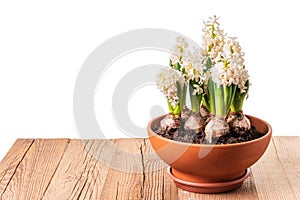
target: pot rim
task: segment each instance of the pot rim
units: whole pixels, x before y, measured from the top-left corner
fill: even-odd
[[[169,139],[159,135],[155,132],[153,131],[151,127],[152,123],[163,116],[167,115],[165,114],[166,115],[161,115],[152,119],[148,124],[147,127],[149,133],[149,131],[153,134],[161,139],[165,141],[174,143],[180,145],[197,147],[224,148],[225,146],[228,147],[238,147],[244,145],[255,143],[259,141],[263,140],[267,137],[271,136],[272,134],[272,128],[269,123],[261,119],[250,115],[246,115],[250,120],[251,122],[251,118],[254,119],[256,119],[260,121],[266,125],[267,127],[268,128],[266,133],[262,137],[249,141],[239,143],[229,144],[197,144],[182,142],[174,140]]]

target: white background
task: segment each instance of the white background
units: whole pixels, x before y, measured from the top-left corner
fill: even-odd
[[[299,55],[300,37],[299,25],[300,13],[296,1],[287,0],[283,1],[179,1],[139,1],[62,1],[16,1],[1,1],[0,8],[0,160],[17,138],[47,138],[52,137],[79,138],[73,118],[73,95],[74,85],[81,66],[89,54],[104,41],[120,33],[140,28],[163,28],[179,32],[200,43],[202,20],[215,14],[221,17],[222,26],[229,35],[238,37],[243,50],[246,54],[246,64],[251,76],[252,85],[250,91],[250,96],[244,107],[245,113],[257,116],[269,122],[273,127],[274,135],[300,135],[299,116]],[[99,122],[105,120],[104,127],[106,137],[127,137],[116,126],[111,116],[111,94],[119,79],[128,71],[136,66],[153,63],[162,64],[168,64],[168,55],[160,52],[145,51],[128,55],[115,62],[98,86],[95,98],[95,111]],[[146,125],[150,118],[149,110],[151,106],[159,104],[165,107],[165,102],[162,96],[154,86],[149,86],[141,89],[134,94],[129,102],[129,112],[132,119],[136,124],[142,127]]]

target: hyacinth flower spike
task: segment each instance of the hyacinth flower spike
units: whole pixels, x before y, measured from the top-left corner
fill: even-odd
[[[207,66],[208,70],[207,69],[206,94],[203,102],[211,114],[210,120],[205,128],[206,138],[210,144],[214,138],[217,138],[228,133],[230,129],[229,125],[225,120],[230,110],[232,104],[239,87],[242,91],[248,78],[248,74],[243,65],[244,60],[243,57],[244,53],[242,53],[239,44],[236,40],[236,38],[231,37],[227,37],[221,28],[217,17],[215,16],[204,23],[202,51],[203,61]]]

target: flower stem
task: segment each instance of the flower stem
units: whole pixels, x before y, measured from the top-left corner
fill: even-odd
[[[201,103],[202,101],[202,96],[204,95],[200,94],[193,94],[194,90],[193,86],[195,83],[194,79],[193,81],[192,79],[189,83],[189,92],[190,96],[191,106],[193,112],[199,112],[200,110]]]
[[[178,98],[178,102],[176,106],[174,108],[169,101],[167,101],[168,103],[169,112],[175,115],[176,116],[180,116],[183,107],[184,108],[186,104],[186,99],[187,85],[185,84],[181,85],[178,81],[176,81],[177,93]]]
[[[241,93],[240,89],[238,88],[237,87],[236,92],[235,94],[232,102],[230,106],[231,111],[234,112],[238,112],[242,111],[243,104],[244,100],[247,95],[249,88],[249,84],[250,86],[249,80],[248,80],[245,85],[247,88],[245,92]]]
[[[209,79],[208,84],[208,98],[205,99],[204,100],[204,105],[206,105],[209,110],[211,114],[217,115],[223,118],[225,118],[229,112],[230,110],[230,106],[232,105],[233,99],[235,95],[237,86],[235,85],[226,86],[222,85],[218,85],[218,84],[212,81],[212,79]],[[207,100],[207,99],[208,99],[208,103]]]
[[[225,97],[226,101],[226,116],[229,113],[230,109],[230,107],[232,103],[238,87],[236,85],[233,85],[226,87],[226,93]]]
[[[224,104],[224,96],[223,87],[222,85],[218,86],[215,82],[214,84],[215,97],[216,105],[216,115],[223,117],[227,116],[226,115],[226,104]]]
[[[211,78],[208,81],[207,88],[208,86],[208,102],[205,103],[208,103],[208,107],[206,108],[208,108],[210,113],[214,115],[216,114],[215,103],[215,98],[214,87],[214,83]]]

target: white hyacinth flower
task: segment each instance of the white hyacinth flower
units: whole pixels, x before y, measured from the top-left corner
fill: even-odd
[[[241,93],[247,92],[246,91],[247,87],[245,85],[249,78],[248,70],[244,69],[241,69],[239,76],[239,81],[238,86],[241,91]]]
[[[203,93],[203,89],[197,84],[194,84],[193,87],[194,88],[193,95],[198,95]]]
[[[209,18],[209,20],[205,22],[204,23],[203,33],[202,40],[202,55],[205,57],[210,57],[210,58],[213,62],[217,62],[218,60],[219,54],[222,50],[225,42],[225,36],[224,32],[220,27],[219,23],[218,22],[219,17],[218,19],[215,15],[213,18]]]
[[[241,50],[239,43],[236,37],[226,37],[226,35],[220,27],[218,22],[218,18],[215,16],[207,21],[203,29],[204,34],[203,35],[202,54],[204,58],[202,62],[203,64],[209,57],[212,63],[212,67],[210,70],[212,80],[218,85],[231,86],[232,84],[236,85],[240,88],[241,92],[245,92],[245,84],[249,77],[247,72],[244,68],[244,54]]]
[[[171,54],[170,58],[172,66],[173,65],[177,65],[175,64],[182,62],[180,60],[180,56],[176,54]]]
[[[182,86],[185,82],[184,78],[181,73],[179,71],[169,68],[163,70],[158,74],[156,82],[159,89],[165,96],[166,98],[170,103],[173,108],[174,108],[178,105],[178,101],[177,88],[176,84],[177,80]]]
[[[201,50],[194,47],[190,49],[187,47],[189,46],[186,40],[182,37],[178,37],[177,39],[176,37],[177,44],[176,44],[170,57],[170,62],[172,67],[177,70],[181,71],[181,72],[187,83],[188,83],[193,80],[193,83],[197,83],[198,85],[202,85],[205,80],[206,76],[204,71],[206,70],[206,65],[203,64],[203,59],[201,54]],[[200,94],[201,91],[199,89],[194,93]],[[176,67],[177,62],[180,66],[180,68],[179,69],[177,65]]]
[[[176,40],[177,44],[173,47],[173,53],[174,51],[176,55],[177,54],[179,57],[182,56],[183,52],[188,48],[188,44],[185,38],[181,37],[177,37]]]

